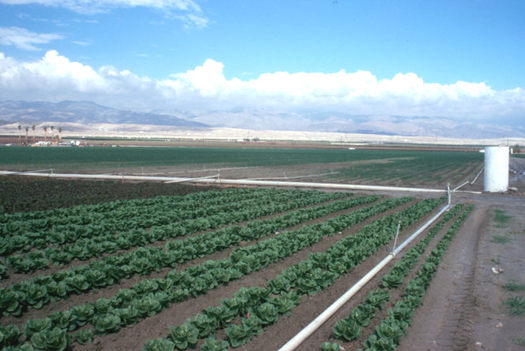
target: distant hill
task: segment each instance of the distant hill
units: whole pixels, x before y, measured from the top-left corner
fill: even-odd
[[[164,114],[154,113],[126,111],[107,107],[96,104],[92,102],[82,101],[64,101],[56,103],[48,102],[4,101],[0,101],[0,123],[4,124],[16,122],[28,124],[36,124],[47,121],[76,123],[87,124],[104,123],[119,124],[141,124],[174,126],[188,128],[204,128],[209,127],[205,124],[177,117]]]
[[[314,111],[284,111],[261,108],[257,109],[243,109],[237,108],[212,110],[200,109],[139,112],[113,108],[86,101],[38,102],[16,101],[0,101],[0,125],[6,126],[19,123],[24,126],[39,125],[45,126],[52,123],[65,129],[69,132],[87,130],[97,124],[100,131],[102,123],[114,125],[109,129],[132,133],[139,131],[146,132],[155,130],[192,129],[230,128],[257,131],[264,130],[280,131],[353,133],[389,136],[417,136],[421,137],[482,138],[525,137],[525,127],[519,118],[495,121],[479,119],[455,119],[442,117],[382,115],[378,116],[366,115],[358,115],[342,112],[323,113]]]

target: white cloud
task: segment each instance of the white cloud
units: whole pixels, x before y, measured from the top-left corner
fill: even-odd
[[[29,51],[39,50],[38,45],[46,44],[52,41],[56,40],[63,39],[62,35],[51,33],[37,33],[31,32],[24,28],[14,27],[0,27],[0,45],[10,46],[14,46],[20,49],[25,50],[31,50]]]
[[[368,71],[327,73],[287,72],[265,73],[251,80],[227,79],[223,74],[224,64],[211,59],[188,71],[174,74],[163,80],[158,80],[109,66],[104,66],[97,69],[79,62],[74,62],[54,51],[48,51],[42,59],[32,62],[20,62],[0,53],[0,99],[39,100],[57,101],[66,100],[90,100],[109,106],[126,109],[166,111],[191,110],[197,113],[228,112],[231,120],[224,123],[239,126],[244,118],[252,124],[256,115],[259,121],[263,121],[265,113],[272,122],[292,116],[303,124],[305,118],[317,119],[321,116],[348,120],[348,126],[352,125],[352,119],[365,116],[370,126],[391,123],[408,128],[414,116],[425,116],[435,118],[445,118],[457,121],[492,121],[496,123],[513,120],[522,130],[525,124],[522,119],[525,114],[525,91],[520,88],[498,91],[485,84],[459,81],[452,84],[428,83],[414,73],[399,73],[390,79],[379,79]],[[404,118],[403,125],[398,118]]]
[[[89,41],[80,41],[76,40],[71,42],[75,44],[75,45],[84,46],[90,46],[91,44],[91,42]]]
[[[0,3],[11,5],[18,5],[39,4],[45,6],[60,7],[83,14],[93,14],[108,11],[114,8],[125,7],[146,7],[161,10],[168,14],[172,14],[183,21],[185,25],[200,28],[206,27],[208,20],[203,14],[199,5],[194,0],[0,0]]]

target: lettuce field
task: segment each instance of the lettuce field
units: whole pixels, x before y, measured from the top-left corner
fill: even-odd
[[[180,195],[167,194],[144,198],[126,199],[53,207],[47,202],[42,210],[28,208],[23,212],[11,211],[0,214],[0,310],[1,314],[0,347],[5,350],[271,350],[279,348],[389,252],[399,223],[401,241],[444,205],[444,198],[390,198],[385,196],[299,190],[237,188],[217,189],[201,188],[198,192],[183,191]],[[419,305],[449,243],[471,210],[470,206],[457,205],[421,236],[421,240],[410,248],[407,254],[396,260],[345,307],[299,348],[306,350],[339,350],[340,346],[350,349],[393,350],[410,326],[412,314]]]
[[[344,182],[375,184],[429,185],[443,187],[449,182],[453,185],[462,183],[466,179],[471,180],[482,167],[483,155],[477,152],[416,150],[349,150],[345,148],[331,149],[267,148],[251,148],[229,147],[218,148],[204,147],[129,147],[111,148],[105,147],[51,148],[0,147],[0,170],[53,170],[57,172],[78,172],[143,174],[146,168],[146,174],[192,176],[199,177],[217,174],[216,169],[222,169],[221,177],[234,179],[264,177],[268,179],[281,179],[288,177],[313,181]]]

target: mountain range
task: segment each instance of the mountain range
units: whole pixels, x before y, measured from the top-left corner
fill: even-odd
[[[4,101],[0,101],[0,124],[14,123],[31,124],[37,124],[43,122],[68,123],[91,124],[107,123],[110,124],[138,124],[174,126],[186,128],[207,128],[205,124],[165,114],[144,112],[136,112],[123,110],[102,106],[92,102],[84,101],[64,101],[56,103],[50,102]]]
[[[166,126],[183,129],[232,128],[250,130],[270,130],[281,131],[355,133],[380,135],[464,138],[490,138],[525,137],[525,127],[519,121],[498,121],[498,125],[486,120],[463,120],[440,117],[383,115],[379,116],[353,115],[339,112],[283,111],[262,108],[258,109],[233,108],[229,110],[212,110],[158,111],[133,111],[103,106],[93,102],[83,101],[42,102],[5,100],[0,102],[0,125],[19,123],[25,125],[54,123],[56,127],[68,123],[76,125],[68,126],[68,130],[79,129],[83,125],[109,124],[114,125],[127,125],[135,132],[145,131],[154,126]]]

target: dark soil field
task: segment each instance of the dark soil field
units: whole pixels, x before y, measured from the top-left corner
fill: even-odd
[[[19,176],[3,176],[0,180],[0,210],[9,213],[25,211],[35,211],[69,207],[84,204],[94,204],[108,201],[155,197],[161,195],[183,195],[188,193],[208,190],[210,187],[179,184],[168,184],[149,182],[139,182],[135,183],[115,181],[66,180],[54,178],[35,178]]]

